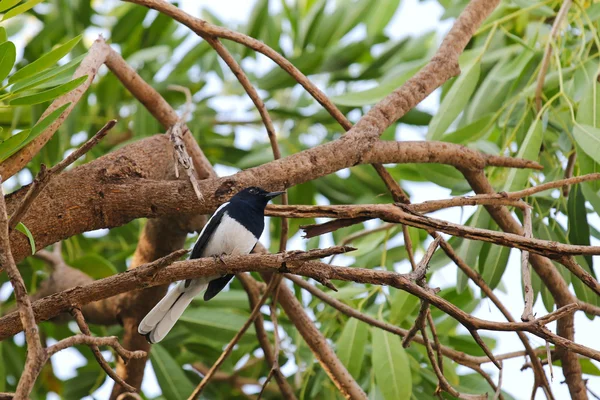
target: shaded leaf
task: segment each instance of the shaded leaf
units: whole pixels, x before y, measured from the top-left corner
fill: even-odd
[[[7,77],[14,65],[16,57],[16,50],[15,45],[11,42],[6,41],[0,45],[0,84]]]
[[[368,325],[354,318],[350,318],[346,323],[336,344],[336,352],[340,360],[346,367],[351,375],[357,379],[360,377],[361,368],[364,363],[363,359],[368,337]]]
[[[475,60],[472,60],[463,67],[461,73],[441,102],[440,106],[429,125],[429,130],[426,137],[430,140],[437,140],[443,135],[453,122],[464,109],[476,87],[481,70],[481,64]]]
[[[158,344],[154,344],[150,356],[151,362],[163,395],[166,400],[175,400],[184,399],[188,397],[194,389],[194,387],[183,371],[180,365],[174,360],[166,349]]]
[[[15,229],[27,236],[32,251],[31,255],[36,253],[36,248],[35,241],[32,234],[28,228],[21,222],[20,222],[16,225]]]
[[[376,383],[385,400],[409,399],[412,391],[412,382],[409,359],[399,337],[395,335],[377,328],[371,329],[372,337],[372,347],[373,367]]]

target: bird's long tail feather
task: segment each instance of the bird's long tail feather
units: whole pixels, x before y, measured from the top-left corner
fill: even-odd
[[[140,323],[138,327],[138,332],[146,337],[149,343],[156,343],[162,340],[172,328],[196,295],[205,290],[208,284],[195,280],[187,288],[184,281],[179,282],[175,288],[167,293],[163,299],[148,313]]]

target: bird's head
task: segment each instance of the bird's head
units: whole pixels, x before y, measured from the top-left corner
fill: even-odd
[[[242,201],[258,205],[265,206],[272,199],[284,193],[284,191],[273,192],[269,192],[261,188],[257,187],[249,187],[237,193],[230,201]]]

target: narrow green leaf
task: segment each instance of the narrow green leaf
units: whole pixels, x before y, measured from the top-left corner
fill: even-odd
[[[470,143],[479,139],[486,134],[489,129],[493,115],[489,114],[453,132],[444,135],[439,139],[448,142],[460,144]]]
[[[28,144],[38,136],[53,122],[60,116],[71,103],[67,103],[54,111],[41,121],[40,121],[30,130],[25,130],[17,134],[12,136],[4,142],[0,144],[0,163]]]
[[[481,258],[479,260],[479,270],[484,280],[491,289],[495,289],[500,282],[503,274],[506,269],[510,252],[510,248],[505,246],[495,245],[491,245],[490,251],[485,259]]]
[[[536,119],[530,127],[520,147],[516,157],[531,160],[537,160],[542,142],[543,134],[542,123]],[[509,172],[502,190],[508,192],[518,190],[525,188],[530,172],[529,170],[511,169]]]
[[[448,128],[452,123],[464,109],[475,89],[478,81],[481,69],[481,64],[474,59],[462,68],[462,72],[443,99],[437,112],[429,125],[429,130],[427,136],[427,140],[436,140],[442,137]]]
[[[30,133],[30,129],[26,129],[10,137],[6,140],[0,144],[0,162],[1,162],[8,158],[22,147],[21,144],[26,140]]]
[[[62,78],[62,75],[66,73],[72,75],[75,69],[87,54],[83,54],[65,64],[58,67],[43,71],[42,72],[22,80],[12,85],[11,90],[12,93],[20,92],[26,90],[36,88],[43,84],[48,85],[56,82],[56,78]]]
[[[573,129],[573,133],[574,137],[581,149],[595,161],[595,162],[600,163],[600,128],[597,128],[590,125],[582,124],[576,124]]]
[[[52,100],[60,96],[73,90],[82,84],[87,79],[87,75],[85,75],[58,86],[54,88],[33,94],[16,98],[10,101],[9,104],[14,106],[19,105],[30,105],[37,104]]]
[[[372,9],[366,23],[367,31],[367,35],[371,37],[383,33],[384,30],[393,17],[400,4],[400,0],[379,0],[376,6],[372,7]]]
[[[359,379],[361,368],[364,363],[363,359],[368,337],[368,325],[356,319],[352,318],[347,321],[347,322],[336,344],[336,351],[341,362],[347,367],[348,371],[354,378]]]
[[[357,107],[373,104],[381,100],[403,84],[419,70],[424,64],[422,60],[418,60],[403,64],[401,69],[397,70],[393,75],[383,77],[379,80],[378,85],[373,88],[361,91],[346,93],[338,96],[334,96],[330,99],[337,105]]]
[[[7,77],[14,65],[16,58],[16,47],[12,42],[6,41],[0,45],[0,84]]]
[[[36,247],[34,239],[32,234],[30,231],[23,223],[19,222],[16,226],[15,229],[27,236],[32,251],[31,255],[36,253]]]
[[[318,31],[320,26],[320,22],[323,16],[327,2],[326,0],[318,0],[320,1],[312,6],[309,13],[302,22],[304,27],[302,36],[301,41],[301,48],[304,49],[311,43],[313,39],[316,35]]]
[[[12,9],[5,14],[2,20],[3,21],[5,21],[20,14],[24,13],[32,8],[36,5],[43,1],[44,0],[30,0],[20,5],[19,6]]]
[[[152,365],[161,389],[163,395],[166,400],[178,400],[187,398],[195,388],[185,374],[182,367],[174,360],[165,348],[158,344],[154,344],[150,355]]]
[[[477,263],[478,258],[483,246],[483,242],[475,240],[464,239],[458,251],[458,253],[468,266],[474,267]],[[488,229],[490,222],[490,216],[483,206],[479,206],[476,212],[469,220],[468,225],[477,228]],[[467,275],[459,269],[457,269],[457,285],[456,289],[459,294],[467,287],[468,279]]]
[[[253,38],[259,39],[261,33],[266,26],[266,19],[269,18],[268,12],[269,4],[269,0],[258,0],[254,6],[250,15],[248,22],[248,26],[246,31],[247,35]],[[250,48],[245,47],[242,58],[244,58],[250,54]]]
[[[210,309],[202,307],[203,308],[188,308],[179,320],[183,323],[191,328],[198,334],[210,338],[216,338],[221,341],[227,341],[232,339],[246,321],[247,316],[234,312],[229,309]],[[250,326],[240,340],[240,343],[248,343],[256,338],[252,339],[254,332],[254,327]]]
[[[3,43],[7,41],[8,39],[8,37],[6,29],[4,27],[0,27],[0,43]]]
[[[48,68],[67,55],[80,40],[82,36],[80,35],[61,45],[14,73],[9,79],[9,83],[13,83],[32,75],[36,74]]]
[[[0,2],[0,12],[3,12],[13,7],[21,1],[22,0],[4,0]]]
[[[118,272],[115,266],[110,261],[98,254],[90,253],[69,262],[69,265],[80,270],[95,279],[101,279],[115,274]]]
[[[4,358],[3,351],[2,346],[3,348],[2,342],[0,342],[0,355],[4,361],[5,362],[0,363],[0,392],[5,392],[6,390],[6,371],[5,364],[6,360]]]
[[[375,381],[383,396],[387,400],[409,399],[412,391],[412,380],[409,359],[404,348],[403,348],[399,337],[390,333],[373,327],[372,332],[372,350],[373,366]]]
[[[590,246],[590,227],[587,219],[586,200],[584,196],[580,184],[576,185],[573,185],[569,193],[567,211],[568,209],[568,234],[569,242],[573,244],[584,245]],[[587,270],[593,274],[593,259],[591,255],[588,255],[584,257],[587,262]]]

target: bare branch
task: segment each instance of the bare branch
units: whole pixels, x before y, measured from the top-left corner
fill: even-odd
[[[104,358],[101,353],[97,345],[89,345],[96,360],[103,370],[117,383],[123,387],[126,391],[131,392],[137,392],[136,388],[128,384],[120,378],[110,366]],[[72,308],[71,312],[79,328],[84,335],[92,336],[91,332],[80,309],[76,308]]]
[[[521,255],[521,269],[525,295],[525,304],[523,313],[521,317],[522,321],[530,321],[534,319],[533,312],[534,295],[531,280],[531,272],[529,266],[529,252],[525,250],[522,250]],[[532,238],[532,219],[530,207],[523,208],[524,230],[524,237],[528,238]]]

